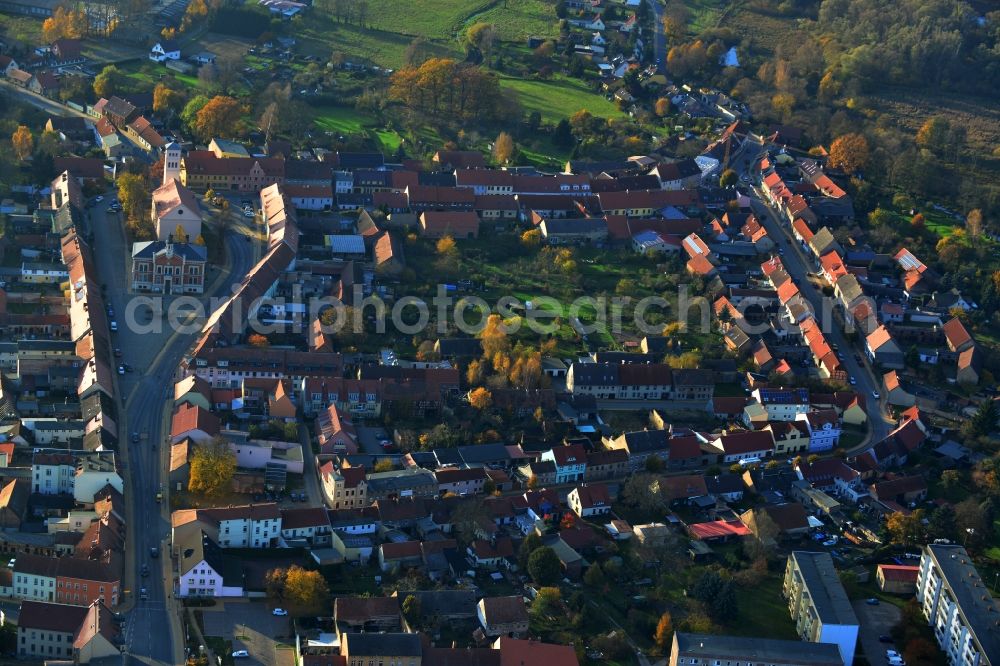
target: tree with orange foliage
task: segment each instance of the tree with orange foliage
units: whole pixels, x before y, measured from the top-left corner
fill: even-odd
[[[194,128],[201,138],[207,141],[215,137],[227,136],[232,137],[240,134],[239,126],[242,116],[246,113],[246,109],[234,98],[222,95],[218,95],[210,100],[197,114],[195,119]]]
[[[659,98],[655,104],[655,114],[659,117],[664,117],[670,113],[671,106],[669,98]]]
[[[658,649],[662,652],[668,648],[672,640],[673,632],[672,617],[669,611],[665,611],[661,616],[658,622],[654,636],[654,640]]]
[[[15,157],[19,160],[25,160],[32,154],[34,147],[34,138],[30,129],[24,125],[19,125],[16,130],[12,135],[11,139],[13,146]]]
[[[483,411],[487,409],[491,406],[493,401],[491,392],[485,388],[479,387],[470,392],[469,397],[470,406],[471,405],[478,410]]]
[[[870,151],[868,141],[863,135],[856,133],[850,133],[841,136],[834,140],[830,148],[828,161],[831,166],[842,169],[850,174],[863,169],[868,165]]]
[[[267,337],[257,333],[255,333],[248,336],[247,342],[250,346],[258,348],[263,348],[269,346],[269,341]]]

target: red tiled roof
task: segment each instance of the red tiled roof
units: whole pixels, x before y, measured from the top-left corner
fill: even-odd
[[[907,582],[916,583],[919,571],[919,566],[879,564],[877,569],[882,572],[883,578],[888,581]]]
[[[748,536],[752,532],[739,520],[730,521],[718,520],[707,522],[690,524],[686,527],[690,533],[694,538],[703,540],[733,536]]]

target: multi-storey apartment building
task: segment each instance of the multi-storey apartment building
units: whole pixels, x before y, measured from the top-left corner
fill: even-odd
[[[859,629],[858,621],[837,574],[830,554],[794,550],[788,558],[783,586],[783,594],[788,601],[791,617],[795,621],[797,631],[803,640],[819,643],[833,643],[838,646],[843,666],[852,666]]]
[[[924,547],[920,563],[916,592],[917,598],[941,648],[952,666],[994,666],[1000,663],[1000,603],[993,599],[965,549],[957,545],[930,544]]]
[[[748,666],[841,666],[841,657],[837,646],[833,644],[759,638],[696,634],[675,632],[670,655],[669,666],[713,666],[723,663],[730,664],[734,662]]]

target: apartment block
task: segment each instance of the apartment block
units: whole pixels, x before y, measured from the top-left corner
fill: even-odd
[[[930,544],[923,548],[917,581],[917,600],[951,666],[995,666],[1000,663],[1000,603],[993,599],[986,584],[982,580],[966,550],[962,546]]]
[[[837,574],[830,554],[801,551],[794,551],[788,558],[783,586],[783,594],[788,601],[790,613],[800,637],[804,640],[817,643],[832,643],[838,645],[843,666],[852,666],[859,629],[858,621]]]
[[[717,666],[736,663],[747,666],[840,666],[842,662],[838,647],[832,644],[760,638],[697,634],[675,632],[670,654],[669,666]]]

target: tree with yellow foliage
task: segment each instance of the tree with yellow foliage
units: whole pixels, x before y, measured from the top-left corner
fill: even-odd
[[[84,30],[88,23],[86,15],[83,11],[59,6],[54,9],[52,16],[43,21],[42,32],[42,37],[45,42],[51,43],[59,39],[79,39],[83,37]]]
[[[494,160],[501,165],[507,165],[513,157],[515,152],[515,145],[513,139],[509,133],[505,132],[500,132],[494,143],[493,154]]]
[[[34,147],[34,138],[30,129],[24,125],[19,125],[12,135],[11,139],[15,156],[19,160],[25,160],[32,154]]]
[[[268,571],[265,578],[268,595],[277,601],[281,601],[292,605],[304,614],[314,614],[325,607],[329,601],[330,594],[328,586],[320,572],[305,569],[297,565],[293,565],[287,569],[275,569]]]
[[[192,492],[207,495],[216,495],[229,488],[236,468],[236,457],[224,440],[217,438],[208,444],[197,447],[191,459],[189,467],[189,480],[188,489]]]
[[[470,405],[478,410],[483,411],[487,409],[491,406],[493,401],[491,392],[485,388],[479,387],[470,392],[469,397]]]
[[[541,242],[541,232],[537,229],[531,229],[526,231],[522,234],[520,239],[522,244],[527,247],[537,247]]]
[[[458,252],[457,245],[453,237],[446,235],[438,240],[436,244],[436,250],[439,255],[444,256],[455,256]]]
[[[499,354],[506,354],[510,348],[510,342],[507,336],[507,331],[499,314],[490,314],[483,329],[479,334],[484,353],[484,357],[493,360]],[[494,361],[494,369],[496,365]]]

